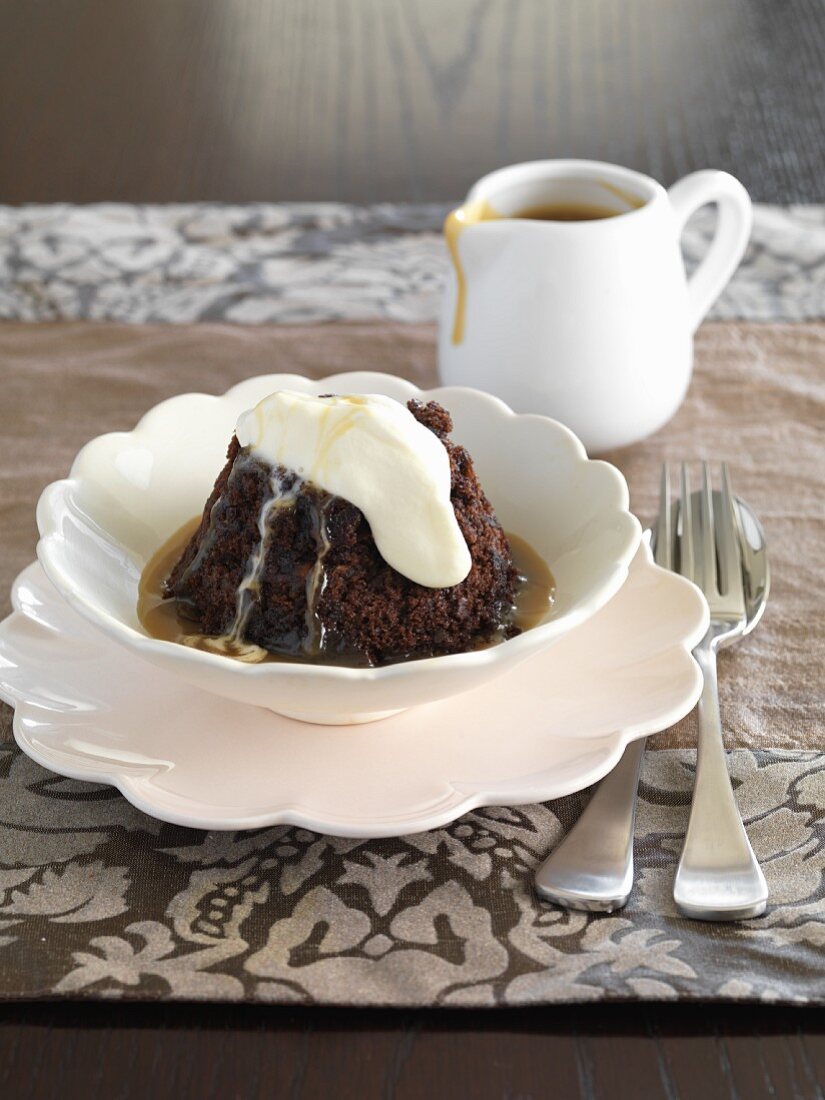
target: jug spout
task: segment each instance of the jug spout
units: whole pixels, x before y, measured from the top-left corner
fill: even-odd
[[[480,222],[500,219],[504,216],[485,199],[470,200],[448,214],[444,224],[444,236],[455,272],[457,288],[455,313],[452,330],[452,344],[459,345],[464,337],[467,287],[467,273],[459,255],[458,244],[460,236],[465,229]]]

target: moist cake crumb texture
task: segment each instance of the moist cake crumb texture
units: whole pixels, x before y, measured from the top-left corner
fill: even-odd
[[[437,436],[448,453],[451,471],[451,502],[473,562],[467,578],[450,588],[429,588],[413,582],[388,565],[378,551],[363,513],[347,500],[328,494],[283,467],[272,467],[241,449],[235,436],[198,527],[165,584],[165,595],[178,601],[179,610],[200,634],[228,637],[286,657],[370,665],[471,650],[519,631],[510,624],[517,579],[507,538],[479,484],[468,451],[447,438],[453,427],[449,413],[440,405],[412,400],[407,406],[414,417]]]

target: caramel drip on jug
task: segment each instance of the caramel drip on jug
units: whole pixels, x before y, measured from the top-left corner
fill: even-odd
[[[596,220],[613,217],[632,211],[644,205],[644,200],[623,189],[605,181],[583,180],[592,191],[593,184],[604,192],[607,204],[580,197],[562,197],[527,206],[509,215],[502,214],[485,199],[472,200],[449,213],[444,224],[444,235],[456,274],[457,290],[455,314],[451,342],[458,346],[464,339],[467,290],[465,272],[459,256],[458,245],[460,234],[468,227],[485,221],[500,220],[505,218],[547,221],[574,222]],[[570,185],[571,181],[564,179],[564,183]],[[617,208],[616,199],[621,204]]]
[[[455,270],[457,285],[456,307],[452,335],[452,344],[460,344],[464,336],[466,304],[466,277],[458,252],[458,239],[465,228],[483,221],[497,220],[503,217],[487,200],[481,199],[467,203],[448,214],[444,224],[444,233],[446,242]]]

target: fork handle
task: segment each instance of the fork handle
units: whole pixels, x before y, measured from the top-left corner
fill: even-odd
[[[703,674],[703,688],[698,707],[698,748],[696,774],[688,827],[674,885],[674,900],[683,915],[697,919],[718,920],[736,920],[760,915],[765,909],[768,893],[766,883],[747,836],[736,802],[728,773],[719,705],[715,648],[710,634],[693,653]]]

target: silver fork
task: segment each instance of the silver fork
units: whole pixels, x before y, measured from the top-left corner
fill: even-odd
[[[534,880],[536,891],[544,899],[569,908],[597,912],[612,912],[623,907],[629,899],[634,881],[633,844],[639,777],[647,739],[637,739],[628,745],[616,767],[602,780],[578,821],[537,870]],[[673,524],[668,469],[663,465],[658,517],[652,536],[652,547],[656,564],[673,570]]]
[[[688,829],[674,884],[673,898],[682,915],[704,920],[738,920],[758,916],[765,911],[768,895],[767,884],[752,849],[739,814],[727,770],[718,697],[716,653],[743,635],[748,623],[742,572],[742,533],[726,464],[722,465],[721,492],[717,497],[719,515],[715,513],[709,466],[704,463],[701,494],[690,497],[686,467],[682,465],[678,539],[680,573],[701,587],[710,608],[710,627],[693,654],[703,673],[703,688],[698,707],[698,741],[697,766]]]
[[[662,567],[678,570],[704,588],[711,609],[711,627],[694,654],[705,676],[699,715],[700,732],[696,782],[689,829],[677,878],[676,903],[685,915],[703,919],[730,920],[759,915],[765,908],[768,890],[742,826],[727,773],[716,687],[715,652],[757,625],[767,594],[767,573],[760,597],[747,607],[742,586],[742,556],[748,541],[741,538],[727,471],[723,466],[722,492],[717,495],[719,519],[715,522],[708,467],[703,468],[703,493],[690,497],[686,467],[681,472],[681,504],[674,508],[671,502],[669,473],[666,465],[662,471],[659,512],[653,537],[655,559]],[[568,907],[596,911],[612,911],[625,905],[633,885],[633,835],[638,779],[645,741],[631,742],[617,767],[603,780],[578,822],[536,873],[536,889],[542,897]]]

